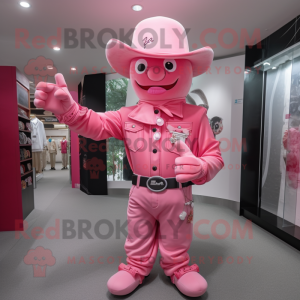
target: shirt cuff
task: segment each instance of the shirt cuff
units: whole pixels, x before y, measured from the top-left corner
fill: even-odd
[[[75,101],[70,108],[66,113],[58,115],[55,115],[59,122],[59,123],[63,123],[67,125],[72,125],[76,120],[78,116],[83,114],[84,113],[88,110],[86,107],[83,107],[78,104]]]
[[[206,183],[207,179],[208,165],[206,161],[202,160],[201,159],[203,171],[200,178],[193,180],[192,181],[194,184],[199,185],[204,185],[202,184]]]

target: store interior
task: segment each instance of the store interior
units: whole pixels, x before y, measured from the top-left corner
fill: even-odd
[[[111,136],[100,139],[94,139],[74,130],[74,124],[54,113],[37,105],[38,86],[57,83],[56,74],[63,73],[70,98],[82,109],[78,115],[89,109],[101,114],[137,105],[140,100],[130,79],[109,64],[105,46],[111,38],[119,39],[130,46],[135,26],[143,20],[157,16],[164,16],[179,21],[186,30],[190,52],[206,46],[213,48],[214,60],[203,74],[192,79],[190,88],[184,100],[187,104],[205,108],[213,138],[218,141],[224,165],[212,180],[202,185],[193,184],[191,188],[193,208],[191,233],[186,238],[192,240],[189,252],[190,264],[197,264],[201,274],[208,282],[208,290],[198,299],[299,299],[300,238],[300,9],[297,1],[260,0],[246,1],[229,0],[206,3],[197,1],[169,3],[169,2],[139,0],[134,3],[114,0],[107,3],[91,0],[81,3],[31,0],[27,2],[12,1],[0,3],[1,28],[0,33],[0,45],[2,54],[0,58],[0,97],[5,113],[0,120],[1,136],[9,147],[0,147],[2,169],[0,180],[0,299],[154,299],[192,299],[177,289],[160,265],[161,254],[159,250],[151,272],[134,291],[125,296],[114,295],[108,289],[106,281],[119,270],[120,263],[126,264],[127,214],[130,209],[128,202],[133,190],[134,176],[132,157],[140,149],[128,148],[126,141]],[[140,127],[130,123],[131,133],[139,132]],[[177,128],[188,126],[182,121]],[[106,128],[113,128],[113,120]],[[156,129],[148,132],[155,134]]]

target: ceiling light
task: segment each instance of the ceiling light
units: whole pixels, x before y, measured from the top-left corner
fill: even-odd
[[[52,65],[48,65],[47,68],[49,69],[53,69],[53,66]]]
[[[270,63],[266,62],[265,61],[264,65],[270,65]]]
[[[61,49],[58,47],[54,47],[53,50],[58,51]]]
[[[71,70],[76,70],[76,68],[74,67],[72,67]]]
[[[31,5],[27,2],[20,2],[20,5],[25,8],[29,8],[30,6]]]
[[[140,5],[133,5],[132,8],[134,11],[140,11],[144,8]]]
[[[276,69],[276,67],[272,67],[272,69]]]

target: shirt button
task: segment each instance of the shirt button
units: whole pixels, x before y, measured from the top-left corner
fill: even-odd
[[[153,128],[152,131],[155,132],[158,130],[155,128]]]
[[[154,112],[156,114],[160,113],[159,112],[159,110],[155,109]]]
[[[159,140],[161,137],[161,133],[159,132],[155,132],[153,136],[154,140]]]
[[[157,149],[153,149],[153,153],[157,153]]]
[[[164,120],[161,118],[157,118],[157,121],[156,122],[158,126],[162,126],[164,124]]]
[[[137,126],[133,125],[132,124],[132,128],[135,128]]]
[[[153,171],[156,171],[158,169],[156,168],[158,167],[154,166],[152,167]]]
[[[178,129],[181,129],[181,126],[178,126]]]

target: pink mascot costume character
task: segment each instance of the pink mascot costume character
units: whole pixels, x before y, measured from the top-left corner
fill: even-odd
[[[219,148],[219,142],[215,140],[204,107],[186,104],[185,100],[192,82],[192,77],[197,76],[207,71],[213,59],[213,50],[207,47],[190,52],[184,27],[175,20],[163,17],[154,17],[141,21],[135,28],[131,47],[114,38],[109,41],[106,50],[107,60],[118,73],[130,79],[139,100],[137,105],[103,113],[96,113],[75,103],[68,90],[62,74],[55,74],[56,84],[42,82],[37,85],[34,102],[36,106],[53,112],[60,122],[69,125],[70,129],[86,137],[96,140],[101,140],[113,137],[124,141],[129,162],[134,173],[130,193],[127,213],[128,223],[128,235],[125,245],[127,257],[127,265],[121,264],[117,273],[110,278],[107,284],[109,291],[116,295],[124,295],[133,291],[151,271],[159,248],[162,256],[160,264],[165,273],[183,294],[192,297],[201,296],[207,290],[207,281],[198,273],[199,269],[196,264],[189,266],[189,257],[188,252],[193,234],[192,225],[193,215],[192,184],[201,185],[211,180],[224,165]]]

